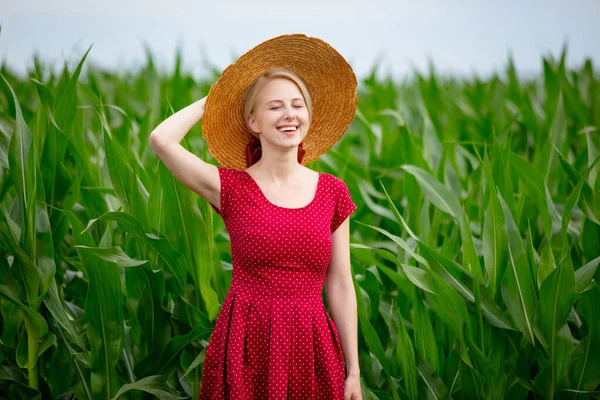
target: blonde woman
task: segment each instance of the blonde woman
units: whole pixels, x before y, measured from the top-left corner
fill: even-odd
[[[349,243],[349,215],[356,209],[345,183],[332,175],[313,171],[305,166],[325,152],[341,138],[354,116],[357,104],[356,79],[350,65],[330,46],[321,40],[300,35],[283,35],[262,43],[242,56],[226,69],[207,97],[183,109],[160,124],[151,134],[151,146],[176,178],[208,201],[224,221],[230,236],[233,267],[232,283],[219,315],[207,351],[203,369],[200,399],[361,399],[358,361],[356,299],[351,275]],[[210,153],[222,166],[211,165],[185,150],[179,143],[192,126],[201,119]],[[324,285],[331,316],[325,310],[321,295]]]

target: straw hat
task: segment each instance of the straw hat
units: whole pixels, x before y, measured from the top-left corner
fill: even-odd
[[[202,119],[203,137],[207,140],[209,152],[222,166],[241,170],[246,168],[246,147],[252,137],[244,120],[244,99],[246,91],[257,78],[272,68],[279,67],[285,68],[297,74],[307,86],[313,103],[313,116],[309,130],[302,143],[305,153],[301,163],[305,165],[313,161],[328,150],[343,136],[354,117],[358,101],[356,92],[357,80],[351,67],[335,49],[322,40],[301,34],[293,34],[275,37],[260,44],[238,58],[236,62],[227,67],[218,81],[212,86],[205,104],[205,113]]]

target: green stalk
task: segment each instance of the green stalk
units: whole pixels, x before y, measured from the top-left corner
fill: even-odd
[[[36,357],[38,349],[38,344],[37,340],[33,337],[28,328],[28,371],[29,387],[38,391],[39,387],[37,368]]]

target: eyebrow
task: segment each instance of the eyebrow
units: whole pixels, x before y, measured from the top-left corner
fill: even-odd
[[[267,105],[274,102],[283,102],[283,100],[281,100],[275,99],[277,100],[272,100],[267,103]],[[294,101],[298,101],[296,100],[305,101],[301,98],[295,98],[291,100]]]

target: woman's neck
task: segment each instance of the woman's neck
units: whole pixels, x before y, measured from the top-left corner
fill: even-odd
[[[297,155],[298,147],[288,149],[291,151],[276,151],[278,152],[271,151],[263,152],[259,161],[249,168],[259,174],[264,178],[274,182],[287,181],[298,177],[303,171],[302,170],[306,168],[299,163],[298,164]]]

